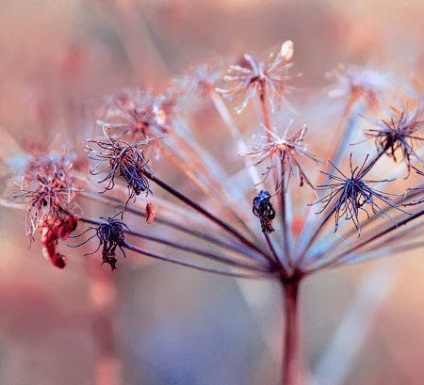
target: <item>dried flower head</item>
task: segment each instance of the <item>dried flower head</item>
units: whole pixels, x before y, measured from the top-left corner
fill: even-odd
[[[275,217],[275,211],[270,201],[272,195],[267,191],[261,189],[253,200],[253,208],[252,210],[254,215],[260,219],[262,232],[266,234],[273,232],[275,230],[272,226],[272,221]]]
[[[279,170],[279,172],[288,176],[284,178],[278,178],[279,183],[276,187],[277,192],[281,188],[285,179],[287,183],[291,176],[298,175],[301,187],[305,182],[313,188],[313,185],[306,175],[298,159],[301,156],[305,156],[318,163],[317,158],[308,150],[304,140],[307,130],[305,125],[290,135],[289,133],[292,123],[291,122],[280,137],[272,130],[265,128],[268,135],[262,137],[263,142],[259,143],[248,152],[244,156],[251,156],[256,166],[267,160],[271,160],[264,177],[267,177],[271,170]]]
[[[123,213],[117,213],[114,217],[110,217],[100,223],[95,227],[90,227],[82,233],[75,237],[79,237],[90,232],[95,231],[95,233],[83,242],[71,247],[79,247],[98,237],[99,242],[98,247],[92,252],[84,254],[85,256],[95,254],[102,246],[102,264],[108,264],[111,268],[111,270],[115,270],[117,262],[116,253],[116,248],[120,249],[124,257],[126,257],[125,251],[123,248],[125,241],[124,231],[130,231],[127,225],[120,219],[115,217]]]
[[[235,109],[239,114],[244,110],[250,100],[257,95],[262,99],[267,99],[273,112],[279,106],[284,99],[284,94],[293,89],[290,83],[292,77],[289,72],[293,65],[291,61],[294,50],[292,41],[285,41],[278,52],[270,54],[269,61],[265,62],[255,60],[251,55],[245,54],[239,64],[230,66],[223,80],[227,83],[226,87],[215,89],[225,97],[230,99],[241,98],[241,105]]]
[[[153,171],[148,165],[148,159],[142,148],[146,146],[153,139],[145,139],[133,144],[127,142],[119,139],[115,139],[108,135],[104,127],[104,139],[96,140],[86,140],[96,145],[101,150],[96,150],[87,146],[87,150],[90,159],[97,161],[95,167],[90,171],[92,175],[98,175],[106,170],[106,176],[97,183],[108,182],[102,193],[113,189],[115,185],[115,179],[118,171],[120,176],[127,183],[130,199],[144,192],[148,195],[151,191],[149,187],[149,182],[145,175],[152,175]],[[99,167],[104,164],[107,165],[103,168]]]
[[[26,170],[20,178],[19,189],[13,192],[13,197],[16,201],[25,203],[27,208],[27,232],[31,239],[34,240],[36,231],[40,231],[43,254],[55,267],[62,268],[66,267],[66,257],[57,251],[58,241],[67,239],[70,234],[77,228],[78,219],[74,213],[76,206],[73,201],[74,195],[78,190],[73,187],[71,173],[72,163],[67,155],[56,156],[52,154],[48,156],[44,156],[32,159],[27,163]]]
[[[388,119],[376,120],[371,121],[378,127],[364,131],[368,137],[375,139],[375,143],[379,151],[383,152],[390,157],[396,162],[397,158],[396,154],[400,152],[403,161],[406,163],[408,172],[406,178],[409,176],[411,169],[417,170],[412,161],[417,160],[422,166],[424,163],[414,151],[415,145],[424,140],[421,130],[424,126],[423,113],[422,109],[418,107],[410,112],[405,105],[400,108],[391,107],[390,111],[390,115]]]
[[[315,203],[323,203],[322,209],[319,213],[324,212],[331,204],[330,213],[335,213],[335,233],[338,229],[339,221],[342,216],[346,220],[352,220],[358,232],[359,237],[361,233],[361,224],[359,218],[360,211],[365,213],[369,218],[370,214],[367,208],[370,208],[373,213],[391,219],[387,214],[385,209],[381,208],[377,202],[380,201],[389,206],[407,214],[389,196],[400,196],[397,194],[389,193],[370,187],[369,183],[382,183],[394,181],[393,179],[373,180],[365,180],[364,177],[369,171],[374,162],[367,163],[369,157],[368,154],[360,167],[353,167],[351,153],[350,158],[350,176],[345,175],[339,168],[330,161],[331,164],[340,176],[322,171],[332,182],[317,186],[317,190],[329,190],[330,192]]]
[[[27,165],[26,169],[19,182],[19,189],[15,190],[13,194],[13,198],[18,201],[22,201],[27,204],[27,232],[33,240],[36,230],[48,224],[54,224],[58,219],[60,223],[64,216],[71,215],[75,208],[73,201],[74,193],[79,191],[73,187],[71,173],[72,163],[67,155],[59,156],[48,156],[32,159]]]
[[[101,119],[96,122],[102,127],[105,125],[116,129],[121,133],[126,135],[132,140],[136,140],[145,139],[154,136],[162,135],[167,132],[172,125],[175,117],[175,98],[168,95],[155,95],[147,91],[137,89],[133,90],[127,90],[117,97],[113,98],[104,108],[100,113]]]
[[[348,98],[348,107],[359,100],[364,100],[369,108],[374,109],[380,106],[379,99],[393,87],[393,81],[388,73],[373,68],[362,66],[349,66],[339,65],[337,68],[327,74],[327,78],[334,78],[336,83],[335,87],[329,92],[329,96],[335,98]]]

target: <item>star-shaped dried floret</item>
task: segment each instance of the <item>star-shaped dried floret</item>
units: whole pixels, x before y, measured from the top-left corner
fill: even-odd
[[[127,90],[117,97],[112,98],[106,105],[100,113],[101,117],[97,122],[102,128],[105,124],[133,140],[145,139],[154,136],[161,135],[168,132],[174,121],[175,117],[175,98],[168,95],[155,95],[147,91],[137,89],[133,90]]]
[[[288,177],[284,179],[288,182],[291,176],[298,175],[301,187],[305,182],[312,187],[314,186],[304,171],[299,161],[299,157],[307,157],[318,163],[317,158],[308,150],[304,138],[308,128],[305,125],[290,135],[289,133],[292,123],[292,121],[287,127],[282,135],[278,136],[273,130],[265,129],[268,135],[263,137],[263,141],[252,148],[252,150],[244,155],[252,157],[256,166],[269,159],[270,163],[265,174],[265,179],[272,170],[280,170]],[[277,178],[276,190],[279,190],[284,182],[283,178]]]
[[[401,154],[402,160],[406,163],[408,172],[406,178],[409,176],[411,169],[419,170],[413,164],[414,160],[418,161],[422,166],[424,163],[415,152],[414,145],[419,142],[424,141],[424,137],[422,134],[422,129],[424,126],[423,112],[420,106],[410,112],[405,105],[400,108],[391,107],[390,111],[390,115],[389,119],[375,120],[370,120],[378,127],[364,131],[367,136],[374,139],[378,150],[384,152],[396,162],[398,152]]]
[[[317,186],[317,190],[329,190],[330,192],[313,204],[322,203],[324,207],[318,212],[321,213],[325,210],[332,204],[331,210],[335,215],[335,233],[338,229],[340,218],[344,217],[345,220],[352,220],[358,231],[358,236],[360,236],[361,230],[361,224],[359,218],[360,211],[365,213],[369,218],[368,208],[375,214],[391,219],[386,212],[386,209],[381,207],[376,201],[379,201],[406,214],[409,214],[402,210],[389,196],[399,196],[399,194],[388,193],[371,187],[368,184],[390,182],[394,179],[372,180],[365,180],[364,177],[370,169],[367,155],[361,167],[353,167],[351,153],[350,158],[350,176],[346,175],[334,164],[330,161],[333,168],[337,171],[339,175],[337,175],[322,171],[332,182]]]
[[[237,98],[241,99],[241,104],[235,109],[238,113],[242,112],[250,100],[257,95],[263,99],[267,98],[273,112],[279,106],[284,99],[284,94],[293,89],[290,83],[292,77],[289,70],[293,67],[291,60],[293,56],[293,43],[290,41],[285,41],[278,53],[270,55],[269,61],[266,62],[255,60],[251,55],[245,54],[239,64],[230,66],[227,75],[223,76],[226,83],[226,87],[215,89],[225,97],[231,99]]]

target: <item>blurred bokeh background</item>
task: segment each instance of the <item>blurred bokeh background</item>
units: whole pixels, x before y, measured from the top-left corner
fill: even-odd
[[[339,63],[373,64],[398,72],[421,86],[424,58],[423,2],[419,0],[396,1],[360,0],[352,2],[329,0],[302,1],[296,0],[0,0],[0,127],[21,143],[67,142],[82,146],[102,97],[126,86],[150,87],[160,90],[171,77],[181,74],[188,66],[210,60],[214,62],[246,52],[261,54],[289,39],[295,41],[295,66],[304,76],[298,81],[304,100],[315,98],[328,83],[324,74]],[[80,251],[69,252],[70,264],[63,272],[44,261],[36,242],[30,246],[23,229],[24,213],[0,208],[0,383],[6,385],[117,385],[154,385],[171,384],[221,385],[274,384],[279,376],[279,351],[275,341],[281,338],[280,294],[277,287],[265,282],[244,282],[190,271],[165,264],[126,260],[112,273],[94,261],[82,259]],[[424,289],[422,252],[418,251],[387,260],[320,274],[308,280],[302,292],[302,320],[305,361],[311,384],[422,384],[424,376]],[[92,316],[93,305],[112,310],[114,337],[104,349],[115,349],[120,360],[97,368],[99,340],[111,330],[97,330],[103,323]],[[308,117],[310,126],[323,125],[324,118],[316,108]],[[115,285],[116,291],[108,293],[101,282]],[[89,281],[96,275],[96,285]]]

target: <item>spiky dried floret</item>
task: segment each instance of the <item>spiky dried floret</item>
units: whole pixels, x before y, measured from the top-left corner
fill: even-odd
[[[125,240],[124,232],[129,230],[128,226],[120,219],[115,217],[121,213],[119,213],[113,217],[110,217],[96,227],[90,227],[82,233],[76,236],[77,237],[81,236],[84,234],[94,231],[96,233],[78,245],[72,246],[73,247],[79,247],[98,237],[99,242],[98,247],[92,252],[85,254],[85,256],[95,254],[102,246],[102,264],[108,264],[111,268],[111,270],[115,270],[117,262],[116,253],[116,248],[120,249],[124,257],[126,257],[125,249],[124,251],[123,247]]]
[[[289,133],[291,125],[291,122],[285,130],[283,134],[279,136],[272,130],[265,128],[268,135],[262,137],[263,142],[253,147],[251,151],[245,154],[245,156],[251,156],[256,166],[269,159],[270,163],[265,174],[265,178],[270,174],[271,170],[279,170],[283,175],[287,175],[286,181],[288,182],[291,176],[298,174],[301,187],[305,182],[312,187],[314,186],[306,175],[298,159],[301,155],[313,160],[315,163],[320,163],[315,156],[308,150],[304,138],[308,128],[304,126],[290,135]],[[278,176],[276,183],[276,189],[277,191],[283,187],[284,179]]]
[[[384,152],[396,162],[398,151],[401,155],[402,159],[407,165],[407,173],[406,178],[409,176],[411,169],[419,170],[413,164],[414,160],[419,162],[423,167],[424,163],[420,158],[415,151],[414,146],[418,143],[424,141],[422,134],[422,129],[424,126],[423,111],[420,106],[411,111],[405,106],[400,107],[402,108],[391,107],[390,111],[390,115],[388,119],[374,120],[370,120],[378,127],[364,131],[367,136],[374,139],[378,150]]]
[[[98,182],[101,183],[108,182],[102,193],[113,189],[115,185],[115,179],[119,171],[119,176],[123,178],[127,184],[129,192],[129,199],[144,192],[148,195],[151,191],[149,186],[149,182],[146,175],[152,175],[153,171],[148,165],[148,159],[142,148],[146,146],[151,141],[155,138],[141,140],[137,143],[131,144],[123,140],[113,138],[107,134],[106,129],[104,129],[105,139],[95,140],[88,140],[88,142],[96,145],[101,150],[96,150],[87,146],[87,150],[90,159],[98,161],[94,168],[90,170],[92,175],[97,175],[106,171],[106,176]],[[106,164],[104,168],[100,168],[101,164]]]
[[[242,112],[250,100],[257,95],[261,98],[267,98],[273,111],[278,107],[284,99],[284,95],[294,88],[289,84],[292,77],[289,70],[293,67],[291,60],[293,56],[293,44],[290,40],[283,43],[279,52],[271,54],[267,62],[255,60],[251,55],[245,54],[240,62],[236,65],[231,65],[223,79],[227,84],[222,88],[215,89],[225,97],[230,99],[239,98],[242,103],[235,109],[238,113]]]
[[[101,126],[107,125],[117,130],[121,134],[125,134],[130,140],[138,140],[160,135],[167,133],[174,122],[175,116],[175,105],[176,101],[174,97],[169,95],[155,95],[147,91],[143,91],[138,89],[126,90],[116,97],[112,97],[99,113],[100,119],[96,122]]]
[[[253,201],[253,208],[252,210],[254,215],[260,219],[261,227],[263,233],[266,234],[273,232],[275,230],[272,226],[272,221],[275,217],[275,211],[270,201],[272,195],[267,191],[261,189],[256,196]]]
[[[328,172],[322,171],[332,182],[317,186],[317,190],[329,190],[330,192],[313,204],[321,203],[323,206],[319,213],[323,212],[330,206],[330,213],[334,212],[335,218],[335,233],[338,229],[340,217],[352,221],[358,231],[358,237],[361,233],[361,224],[359,218],[360,211],[365,213],[369,218],[369,209],[375,214],[388,218],[393,221],[390,216],[386,213],[386,209],[381,207],[377,202],[379,201],[408,215],[402,208],[392,200],[390,196],[399,196],[399,194],[388,193],[381,190],[370,187],[369,184],[376,183],[384,183],[393,181],[393,179],[373,180],[365,180],[364,176],[369,172],[371,163],[367,164],[368,158],[368,154],[360,167],[352,167],[352,153],[350,156],[350,176],[345,174],[330,161],[333,168],[337,171],[339,175],[332,174]]]

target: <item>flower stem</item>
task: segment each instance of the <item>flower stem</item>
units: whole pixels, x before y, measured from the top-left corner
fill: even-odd
[[[286,323],[285,327],[284,336],[283,368],[282,385],[300,385],[300,355],[298,309],[298,299],[300,279],[299,278],[295,278],[289,281],[283,281],[282,284],[284,295],[284,310]]]
[[[281,162],[281,183],[280,181],[281,186],[279,195],[280,195],[281,222],[282,225],[283,237],[284,257],[282,258],[288,261],[289,268],[292,264],[291,252],[290,247],[289,241],[290,243],[290,231],[287,219],[287,211],[286,192],[287,194],[286,187],[289,187],[286,183],[284,156]]]
[[[261,83],[261,86],[259,87],[258,94],[262,115],[264,127],[271,131],[271,129],[270,108],[266,93],[266,87],[265,83]],[[268,131],[267,134],[268,139],[270,139],[271,135]]]

